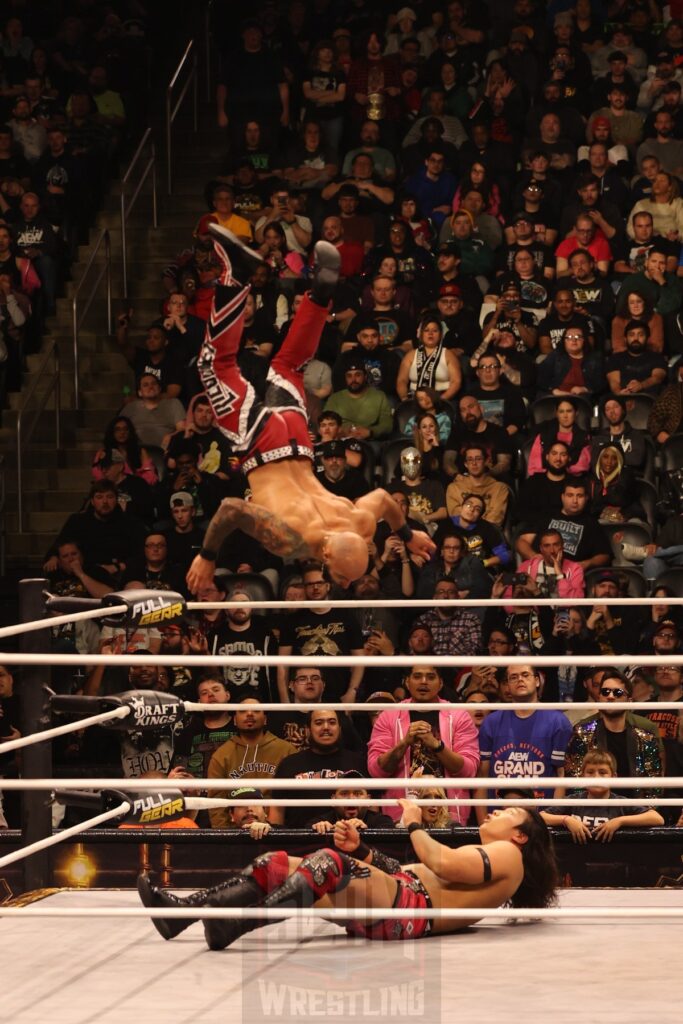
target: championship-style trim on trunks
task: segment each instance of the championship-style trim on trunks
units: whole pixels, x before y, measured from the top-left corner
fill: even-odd
[[[243,472],[248,473],[265,464],[270,462],[279,461],[290,458],[304,457],[313,461],[314,457],[313,449],[308,447],[299,445],[293,438],[288,445],[280,447],[264,452],[257,452],[252,456],[244,461],[242,468]]]

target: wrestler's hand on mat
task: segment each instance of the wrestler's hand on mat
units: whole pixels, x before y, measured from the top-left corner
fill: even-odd
[[[335,827],[333,823],[325,820],[320,821],[315,823],[311,826],[313,830],[320,834],[326,834],[333,831]]]
[[[581,844],[586,844],[593,835],[589,826],[578,818],[573,816],[567,816],[564,821],[564,825],[570,833],[574,842]]]
[[[352,855],[357,849],[361,841],[359,832],[349,820],[340,820],[335,823],[333,840],[336,848],[341,851]]]
[[[621,823],[619,818],[615,818],[607,821],[595,827],[592,834],[594,839],[601,842],[610,842],[620,827]]]
[[[196,594],[203,587],[210,586],[213,582],[216,568],[215,561],[211,561],[204,558],[198,554],[194,559],[188,571],[186,578],[187,585],[191,593]]]
[[[398,801],[402,809],[402,820],[403,824],[406,828],[411,824],[422,824],[422,812],[420,807],[416,805],[412,800],[402,799]]]
[[[420,531],[413,531],[411,539],[407,544],[408,549],[414,553],[428,559],[436,552],[436,545],[427,534]]]

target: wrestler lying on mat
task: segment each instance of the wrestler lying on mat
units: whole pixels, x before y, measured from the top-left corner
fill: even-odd
[[[511,807],[492,812],[479,828],[482,845],[450,849],[428,835],[421,823],[421,809],[411,801],[402,801],[403,815],[418,862],[402,866],[394,859],[364,845],[356,828],[346,820],[336,823],[333,849],[322,848],[302,858],[289,857],[283,850],[258,856],[243,873],[216,887],[181,898],[152,886],[147,875],[139,876],[138,890],[145,907],[207,906],[212,907],[259,906],[270,907],[405,908],[405,918],[364,923],[361,918],[341,924],[351,935],[380,940],[396,940],[457,931],[475,923],[477,919],[411,918],[411,908],[546,907],[554,901],[559,875],[549,830],[536,810]],[[269,923],[266,919],[205,919],[204,926],[208,948],[221,950],[246,933]],[[153,919],[153,924],[165,939],[173,938],[194,922],[189,919]]]
[[[237,528],[258,540],[270,552],[284,558],[317,558],[325,564],[333,581],[345,587],[367,571],[368,548],[380,519],[384,519],[414,553],[430,558],[436,547],[427,534],[409,529],[399,505],[383,490],[377,489],[354,502],[326,491],[314,474],[303,381],[303,368],[317,350],[339,275],[340,257],[337,248],[323,241],[316,243],[312,285],[268,371],[265,403],[258,399],[251,384],[243,378],[237,362],[249,285],[242,285],[235,274],[247,281],[262,258],[226,229],[213,224],[208,227],[214,236],[214,249],[222,267],[197,367],[219,427],[242,460],[242,470],[248,477],[253,500],[225,499],[209,524],[202,549],[188,570],[188,586],[193,593],[213,580],[216,556],[224,539]]]

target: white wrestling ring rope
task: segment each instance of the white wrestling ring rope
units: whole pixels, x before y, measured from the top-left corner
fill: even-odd
[[[310,916],[333,920],[385,920],[405,918],[405,910],[335,908],[331,910],[308,908],[109,908],[82,910],[35,907],[3,909],[3,916],[79,917],[258,918],[273,920]],[[586,918],[597,915],[606,918],[682,918],[682,908],[517,909],[501,908],[427,908],[410,912],[413,918],[500,919]],[[319,666],[319,658],[271,656],[239,657],[202,656],[177,658],[173,656],[63,656],[33,655],[6,655],[5,664],[138,664],[208,664]],[[510,779],[454,779],[353,779],[353,788],[418,790],[451,783],[462,789],[488,788],[493,785],[518,789],[595,788],[595,779],[572,778]],[[179,791],[200,789],[221,788],[226,780],[144,780],[88,779],[70,780],[3,780],[4,789],[83,789]],[[426,799],[414,801],[420,806],[506,806],[555,806],[585,803],[600,806],[612,804],[610,799],[565,797],[544,799]],[[131,811],[131,803],[124,799],[118,806],[0,859],[0,868]],[[506,667],[512,664],[558,665],[632,665],[636,659],[627,656],[565,657],[545,658],[533,656],[507,658],[485,657],[473,659],[476,664]],[[129,705],[120,707],[1,745],[0,751],[40,742],[113,719],[123,719],[131,713]],[[72,622],[126,613],[128,606],[120,605],[52,617],[0,630],[0,638]],[[184,797],[187,810],[249,805],[318,807],[316,799],[225,799]],[[241,785],[266,786],[269,790],[290,789],[298,784],[307,789],[336,789],[344,785],[344,779],[282,780],[267,778],[239,780]],[[472,666],[473,657],[455,656],[416,657],[400,656],[382,657],[381,665]],[[679,778],[619,778],[618,787],[624,789],[679,788]],[[401,710],[401,704],[327,704],[303,705],[304,712],[317,707],[348,711]],[[406,607],[408,602],[310,602],[308,607]],[[528,599],[513,602],[519,606],[596,604],[595,599]],[[377,659],[338,656],[325,661],[336,666],[377,665]],[[638,657],[636,664],[683,664],[683,655]],[[481,607],[481,601],[424,601],[410,606],[433,608],[438,605]],[[661,604],[661,599],[607,599],[601,604]],[[397,798],[353,800],[356,806],[398,805]],[[486,705],[487,710],[529,710],[529,704],[498,703]],[[216,605],[190,603],[189,610],[241,606],[244,602],[223,602]],[[206,713],[208,705],[183,701],[185,710]],[[421,704],[421,710],[443,710],[446,706],[464,709],[467,705]],[[679,806],[681,799],[654,798],[646,803]],[[288,602],[253,602],[252,607],[292,607]],[[348,806],[349,798],[326,800],[325,807]],[[595,701],[572,705],[576,709],[605,709]],[[557,702],[533,710],[566,710],[568,704]],[[657,710],[681,710],[678,702],[660,703]],[[622,798],[623,805],[642,805],[645,798]],[[628,709],[652,709],[651,702],[630,703]],[[242,705],[212,705],[212,710],[238,710]],[[510,598],[486,602],[494,606],[510,606]],[[283,704],[265,704],[262,710],[283,710]],[[683,605],[683,598],[665,602]]]
[[[34,904],[27,907],[0,906],[0,918],[116,918],[219,919],[233,918],[272,921],[311,917],[342,922],[359,919],[365,921],[404,920],[408,917],[416,919],[457,919],[461,920],[484,919],[504,920],[583,919],[595,917],[610,919],[683,919],[683,906],[678,907],[558,908],[405,908],[401,909],[361,908],[314,908],[236,907],[227,908],[195,907],[152,908],[143,907],[123,908],[50,908]]]
[[[683,605],[683,597],[669,597],[665,599],[655,597],[591,598],[570,598],[564,597],[542,598],[509,598],[458,599],[389,599],[385,600],[355,599],[351,600],[290,602],[273,600],[249,601],[248,606],[253,610],[360,609],[402,609],[417,608],[432,609],[440,607],[481,609],[487,607],[553,607],[557,606],[590,607],[596,604],[608,606],[628,606],[641,607],[665,604],[672,606]],[[0,628],[0,640],[25,633],[98,618],[123,614],[129,610],[129,606],[122,604],[58,615]],[[184,605],[187,611],[227,610],[233,608],[243,608],[245,603],[236,601],[208,602],[189,601]]]

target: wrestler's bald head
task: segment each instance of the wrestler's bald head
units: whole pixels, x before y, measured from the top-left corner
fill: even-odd
[[[355,533],[348,531],[340,531],[328,535],[324,542],[322,552],[322,559],[332,580],[343,587],[347,587],[365,573],[367,569],[369,556],[367,543]]]

